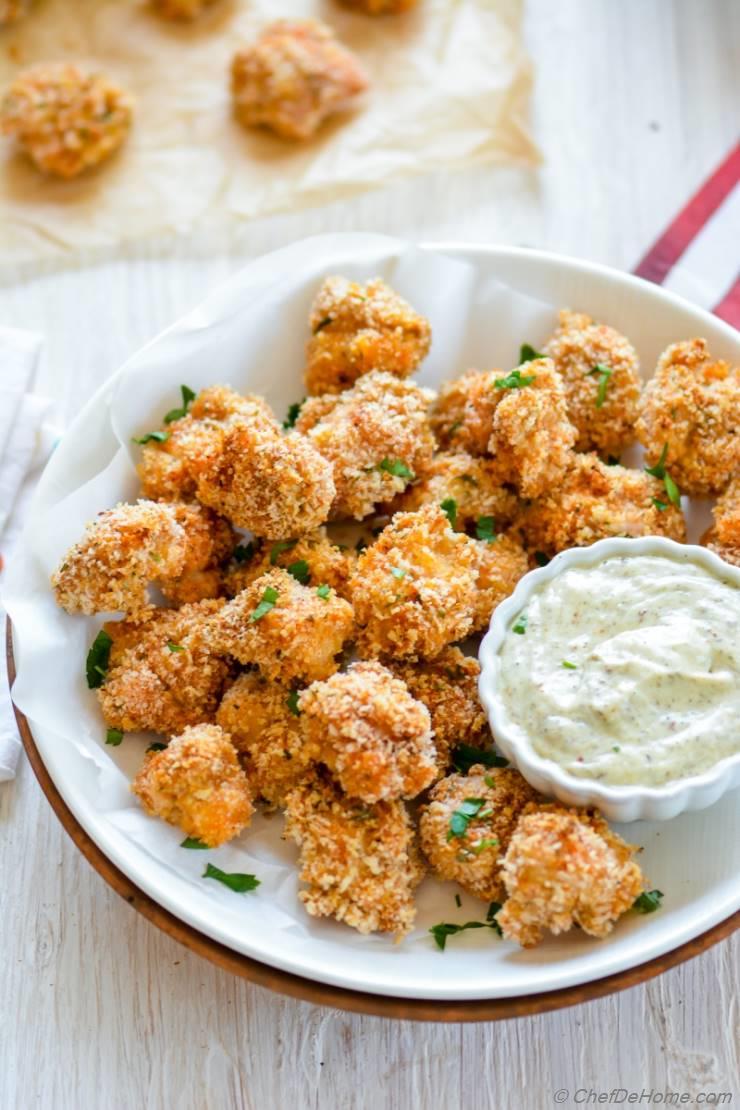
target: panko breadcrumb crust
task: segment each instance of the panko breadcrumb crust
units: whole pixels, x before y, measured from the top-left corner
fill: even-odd
[[[454,527],[461,532],[474,527],[481,517],[492,517],[497,528],[504,528],[513,521],[519,509],[519,501],[514,491],[502,484],[502,466],[500,461],[472,455],[464,451],[443,451],[436,454],[418,468],[415,481],[388,506],[389,513],[414,511],[426,505],[454,501]]]
[[[337,656],[352,635],[354,625],[352,606],[329,587],[325,597],[317,593],[321,587],[304,587],[289,572],[276,568],[254,581],[223,608],[209,627],[209,637],[214,651],[230,655],[243,664],[255,664],[267,678],[288,684],[295,680],[309,682],[327,678],[338,669]],[[262,615],[257,616],[258,606],[275,592],[274,604]]]
[[[133,116],[133,100],[124,90],[101,74],[86,74],[74,64],[61,63],[37,66],[19,73],[0,102],[0,133],[15,137],[20,147],[43,174],[71,179],[95,167],[113,154],[127,138]]]
[[[721,360],[713,361],[705,339],[695,338],[670,345],[660,357],[654,374],[644,389],[636,429],[638,440],[645,446],[647,463],[652,466],[658,463],[667,444],[666,468],[682,492],[695,496],[719,494],[740,470],[740,366],[733,367]]]
[[[644,886],[642,872],[632,857],[638,849],[622,840],[595,810],[569,810],[555,804],[536,807],[522,816],[510,840],[501,871],[508,898],[496,917],[504,936],[528,948],[538,944],[546,931],[558,934],[578,925],[591,936],[604,937],[611,931],[617,919],[632,906]]]
[[[32,0],[0,0],[0,26],[9,25],[16,22],[26,14],[30,7]]]
[[[372,661],[352,663],[345,672],[311,685],[301,693],[298,701],[304,735],[313,757],[328,768],[346,794],[370,803],[401,798],[413,798],[430,785],[436,775],[436,751],[432,740],[430,715],[426,707],[411,696],[406,685],[381,664]]]
[[[131,787],[133,793],[139,797],[146,812],[182,829],[187,836],[197,838],[209,847],[216,847],[236,837],[249,825],[254,810],[252,788],[238,761],[236,752],[227,733],[215,725],[201,724],[187,729],[170,741],[166,749],[148,754]]]
[[[430,411],[431,426],[441,448],[453,451],[461,450],[473,455],[487,455],[493,425],[494,412],[503,395],[502,391],[495,388],[494,382],[504,377],[504,372],[499,370],[481,371],[470,369],[456,379],[443,383]]]
[[[701,542],[727,562],[740,567],[740,475],[737,475],[717,501],[713,509],[714,524],[702,538]]]
[[[163,17],[174,21],[191,21],[196,19],[206,11],[216,0],[150,0],[153,8]]]
[[[360,654],[366,657],[389,656],[417,659],[433,658],[449,644],[464,638],[471,630],[474,618],[478,556],[473,541],[451,529],[446,514],[437,506],[427,506],[414,513],[398,513],[372,545],[360,554],[350,582],[351,596],[357,624],[356,640]]]
[[[636,351],[628,339],[610,326],[596,323],[585,313],[564,310],[559,313],[559,326],[544,348],[564,384],[569,419],[577,430],[576,451],[595,451],[603,455],[619,455],[622,449],[634,441],[641,387],[639,360]],[[601,376],[596,367],[602,367],[609,371],[607,385],[599,404]]]
[[[358,378],[372,370],[381,370],[401,378],[409,377],[428,352],[431,340],[430,324],[379,277],[362,285],[340,276],[330,276],[321,286],[312,305],[309,319],[311,334],[306,350],[305,384],[308,393],[315,395],[340,392],[351,387]]]
[[[300,879],[309,886],[298,895],[309,914],[316,917],[331,917],[356,929],[361,933],[390,932],[399,940],[412,929],[415,917],[413,891],[423,877],[424,869],[415,841],[413,824],[401,801],[381,801],[371,805],[347,797],[332,783],[321,777],[310,778],[287,795],[285,835],[300,847]]]
[[[479,764],[471,767],[467,774],[451,774],[436,784],[430,792],[428,804],[420,810],[420,841],[422,850],[432,869],[441,879],[457,881],[465,891],[486,901],[500,901],[505,895],[500,866],[520,816],[526,806],[539,800],[539,795],[514,768],[487,768]],[[477,814],[470,818],[462,836],[454,836],[450,824],[452,817],[464,802],[471,799],[481,803]]]
[[[529,562],[527,553],[515,535],[499,535],[492,541],[472,541],[477,555],[477,569],[476,588],[474,598],[475,604],[472,631],[478,632],[487,630],[494,610],[504,599],[512,594],[518,582],[529,569]]]
[[[256,579],[276,566],[285,569],[292,567],[301,574],[305,569],[303,563],[307,566],[307,580],[304,584],[315,586],[327,584],[341,596],[347,597],[349,577],[355,562],[355,553],[332,542],[328,537],[325,529],[321,527],[297,539],[273,543],[258,541],[252,544],[253,552],[250,558],[231,562],[224,579],[225,590],[230,596],[234,596]]]
[[[302,140],[310,138],[329,117],[347,110],[368,85],[368,80],[357,58],[337,40],[332,30],[322,22],[315,20],[294,21],[280,20],[266,27],[255,42],[238,51],[233,59],[231,71],[231,90],[236,118],[245,127],[266,126],[285,139]]]

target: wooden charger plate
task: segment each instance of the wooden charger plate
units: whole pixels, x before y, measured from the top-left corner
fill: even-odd
[[[699,954],[740,928],[740,910],[703,933],[671,951],[635,967],[585,984],[550,992],[498,999],[469,1000],[456,1002],[400,998],[344,989],[312,981],[271,967],[221,945],[171,914],[134,884],[122,871],[115,867],[73,816],[53,782],[40,756],[27,717],[13,706],[22,742],[37,779],[53,810],[72,840],[98,874],[130,905],[166,934],[215,965],[258,985],[299,1000],[354,1012],[407,1020],[446,1022],[494,1021],[548,1012],[599,998],[643,983]],[[6,623],[6,651],[8,676],[11,687],[16,675],[13,652],[12,627],[9,619]]]

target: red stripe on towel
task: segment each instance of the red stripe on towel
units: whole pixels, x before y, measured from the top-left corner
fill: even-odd
[[[736,328],[740,329],[740,275],[726,294],[713,310],[714,313]]]

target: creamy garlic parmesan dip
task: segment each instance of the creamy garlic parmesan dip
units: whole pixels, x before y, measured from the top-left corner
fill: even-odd
[[[610,557],[595,565],[570,568],[535,590],[522,614],[512,620],[501,650],[500,693],[515,733],[526,738],[540,756],[556,762],[573,775],[612,784],[660,785],[702,772],[740,749],[740,588],[694,563],[656,555]]]

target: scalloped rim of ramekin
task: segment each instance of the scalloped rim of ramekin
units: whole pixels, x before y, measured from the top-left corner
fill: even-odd
[[[610,558],[620,556],[662,555],[675,561],[697,564],[740,589],[740,569],[727,563],[707,548],[655,536],[640,538],[610,538],[601,540],[588,547],[569,549],[558,554],[544,567],[529,571],[518,583],[513,593],[496,608],[479,650],[480,665],[479,692],[496,744],[527,780],[536,788],[572,805],[597,806],[612,820],[626,822],[643,819],[668,820],[688,810],[699,810],[713,804],[730,789],[740,786],[740,751],[725,758],[701,774],[681,779],[661,787],[630,785],[609,786],[574,776],[554,762],[539,755],[527,740],[512,734],[510,721],[497,690],[501,650],[511,622],[524,608],[536,590],[568,569],[593,566]]]

